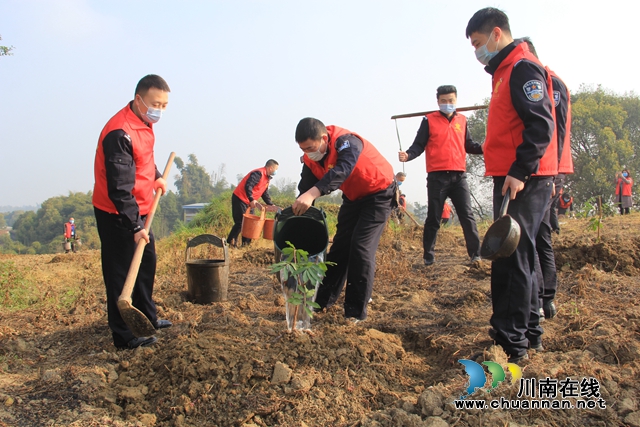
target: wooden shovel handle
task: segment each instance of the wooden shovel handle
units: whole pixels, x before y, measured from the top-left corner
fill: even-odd
[[[119,300],[127,300],[131,301],[131,296],[139,270],[145,247],[147,243],[145,239],[140,239],[137,244],[121,295],[120,295]],[[149,232],[155,213],[157,206],[162,195],[162,189],[158,189],[155,195],[153,203],[150,211],[147,215],[144,228]],[[163,173],[162,178],[166,181],[168,178],[172,163],[175,157],[175,152],[171,152]]]
[[[440,110],[432,110],[428,111],[413,113],[403,114],[391,116],[392,120],[404,118],[416,117],[420,116],[424,116],[427,114],[439,111]],[[488,105],[479,105],[481,106],[476,106],[464,107],[456,108],[456,111],[460,112],[469,111],[473,111],[481,109],[485,109],[488,108]]]
[[[405,210],[405,212],[408,216],[415,224],[416,226],[421,227],[422,227],[422,225],[416,221],[416,220],[409,212]]]

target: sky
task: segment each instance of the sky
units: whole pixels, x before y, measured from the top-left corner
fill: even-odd
[[[155,162],[161,172],[172,150],[186,162],[191,153],[210,174],[225,166],[226,179],[235,185],[238,177],[274,158],[280,163],[276,184],[299,180],[301,153],[293,137],[298,120],[309,116],[356,132],[374,144],[398,172],[403,168],[396,155],[400,144],[405,151],[414,140],[421,118],[398,119],[399,143],[392,115],[437,109],[436,87],[450,83],[458,88],[458,107],[481,104],[490,94],[492,80],[477,61],[465,31],[469,18],[481,7],[494,6],[508,13],[513,37],[531,36],[542,62],[560,75],[573,93],[583,85],[601,86],[616,93],[640,93],[639,60],[633,49],[640,2],[543,0],[531,2],[505,0],[500,2],[413,0],[290,0],[166,1],[128,0],[0,0],[0,45],[14,46],[13,56],[0,56],[0,206],[36,205],[52,197],[93,189],[93,166],[98,137],[105,123],[131,100],[138,80],[146,74],[159,74],[171,87],[168,109],[156,126]],[[409,202],[426,203],[424,156],[405,164],[407,179],[402,188]]]

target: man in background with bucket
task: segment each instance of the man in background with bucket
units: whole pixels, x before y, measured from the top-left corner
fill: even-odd
[[[109,326],[112,332],[114,344],[117,348],[128,349],[155,344],[156,336],[144,337],[135,337],[123,319],[117,305],[118,299],[122,291],[137,244],[142,239],[147,240],[132,296],[133,305],[147,317],[155,329],[167,328],[173,325],[170,321],[157,319],[157,309],[152,297],[156,265],[155,239],[153,233],[144,228],[145,220],[153,205],[154,192],[161,188],[165,194],[167,184],[155,166],[153,149],[155,141],[153,124],[158,122],[168,103],[169,87],[164,79],[156,75],[147,75],[138,82],[133,100],[111,118],[101,132],[96,153],[94,169],[95,181],[92,201],[101,245],[102,270],[106,289]]]
[[[392,167],[371,143],[353,132],[334,126],[326,126],[316,118],[304,118],[298,124],[295,135],[296,142],[304,153],[302,157],[303,167],[298,188],[301,193],[292,207],[294,214],[300,215],[307,211],[317,198],[339,189],[343,192],[343,202],[337,216],[337,230],[326,260],[337,264],[329,266],[324,279],[318,290],[315,302],[323,308],[330,308],[337,300],[346,282],[344,316],[355,324],[367,318],[367,305],[372,295],[375,266],[375,256],[380,238],[392,209],[396,205],[395,196],[396,186]]]
[[[528,349],[542,350],[542,329],[539,324],[538,293],[534,278],[535,240],[552,192],[553,180],[558,170],[557,144],[555,139],[554,108],[551,78],[541,63],[530,51],[525,40],[513,40],[507,15],[496,8],[489,7],[480,10],[469,20],[466,30],[477,59],[492,76],[492,95],[489,107],[486,137],[483,148],[484,152],[486,175],[494,177],[493,199],[494,219],[498,220],[503,199],[509,194],[511,202],[508,206],[508,215],[519,224],[521,234],[515,250],[509,257],[493,260],[491,274],[492,315],[489,336],[504,349],[512,364],[528,358]]]
[[[69,253],[70,250],[75,253],[76,251],[76,233],[75,222],[74,218],[70,218],[68,222],[64,224],[64,240],[65,244],[64,249],[65,249],[65,253]]]
[[[255,209],[261,209],[264,207],[259,203],[258,199],[262,198],[268,207],[267,211],[275,211],[279,208],[272,203],[268,190],[269,182],[276,174],[279,165],[276,160],[269,159],[263,167],[255,169],[245,176],[235,189],[232,195],[232,213],[234,224],[228,236],[227,241],[232,247],[237,247],[237,238],[241,231],[242,227],[243,216],[249,207]],[[242,239],[242,245],[248,245],[252,240],[243,236]]]

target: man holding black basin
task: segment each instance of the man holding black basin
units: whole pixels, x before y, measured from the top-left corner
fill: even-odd
[[[303,118],[296,128],[295,140],[304,153],[302,157],[303,167],[298,187],[300,194],[292,207],[294,214],[300,215],[307,211],[318,197],[339,189],[343,192],[343,201],[338,214],[337,230],[326,260],[336,264],[329,266],[325,277],[317,292],[316,301],[322,308],[329,308],[334,305],[346,283],[344,310],[345,317],[355,324],[366,319],[368,303],[372,293],[375,268],[375,255],[380,238],[392,209],[395,205],[395,186],[393,168],[371,143],[353,132],[334,126],[325,126],[321,121],[314,118]]]

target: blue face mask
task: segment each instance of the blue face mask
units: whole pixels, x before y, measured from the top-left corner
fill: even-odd
[[[489,52],[487,46],[491,39],[491,35],[486,44],[477,49],[475,53],[477,60],[482,64],[486,66],[488,65],[490,60],[494,58],[499,52],[497,48],[497,41],[496,44],[496,48],[494,52]]]
[[[143,114],[142,113],[143,119],[149,123],[157,123],[160,119],[162,114],[162,110],[160,109],[152,108],[147,106],[142,99],[143,98],[140,98],[144,106],[147,107],[147,112]]]
[[[403,181],[398,181],[397,184],[399,186],[401,186],[403,183]]]
[[[274,170],[271,174],[270,176],[273,177],[277,174],[277,170]]]
[[[627,176],[628,178],[628,173],[627,172],[623,172],[622,175],[622,176],[626,178]]]
[[[454,104],[439,104],[439,108],[442,113],[449,115],[456,111],[456,105]]]

